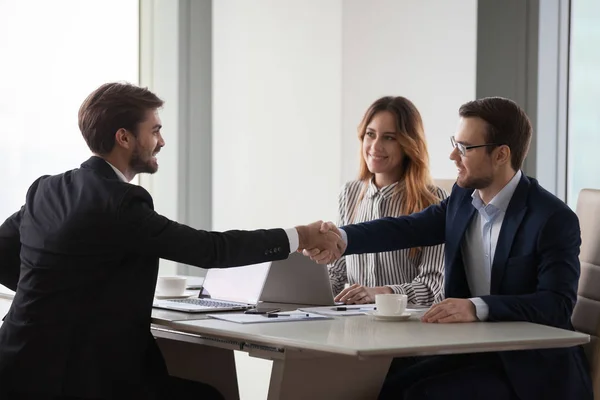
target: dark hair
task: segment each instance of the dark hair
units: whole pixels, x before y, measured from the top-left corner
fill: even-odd
[[[101,155],[109,153],[115,145],[115,133],[121,128],[129,130],[135,135],[139,124],[144,121],[147,111],[155,110],[161,107],[165,103],[159,97],[146,88],[142,88],[128,83],[108,83],[101,86],[89,95],[81,105],[78,115],[78,124],[81,132],[88,146],[92,152]]]
[[[462,105],[459,110],[459,115],[466,118],[473,117],[477,117],[482,119],[487,123],[486,140],[487,143],[495,143],[509,146],[511,153],[511,165],[515,171],[521,168],[528,151],[532,135],[532,128],[530,120],[522,108],[513,101],[505,98],[497,97],[489,97],[468,102]],[[493,151],[493,147],[488,147],[488,152]]]

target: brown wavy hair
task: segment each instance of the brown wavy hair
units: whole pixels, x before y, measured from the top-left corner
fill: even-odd
[[[368,185],[374,174],[370,172],[363,156],[363,142],[367,127],[377,112],[387,111],[394,115],[396,122],[396,139],[404,154],[403,163],[399,166],[401,173],[399,183],[395,189],[395,196],[399,191],[404,191],[404,197],[401,204],[401,212],[406,215],[421,211],[429,206],[440,202],[429,171],[429,158],[421,115],[413,103],[404,97],[385,96],[375,101],[367,110],[358,128],[358,138],[360,142],[360,162],[358,179],[365,183],[356,204],[353,214],[355,215],[359,204],[365,195]],[[414,256],[420,249],[412,249],[410,255]]]

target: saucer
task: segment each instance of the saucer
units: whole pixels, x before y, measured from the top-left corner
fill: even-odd
[[[157,292],[155,294],[155,298],[158,299],[182,299],[187,298],[195,294],[196,293],[189,291],[187,291],[180,295],[162,295]]]
[[[404,312],[403,314],[397,315],[381,315],[375,310],[376,311],[371,311],[366,313],[377,320],[388,321],[403,321],[408,320],[411,316],[412,314],[408,312]]]

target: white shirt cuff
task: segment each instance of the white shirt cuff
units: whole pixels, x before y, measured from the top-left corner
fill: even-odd
[[[480,322],[481,321],[485,321],[488,319],[489,313],[489,306],[481,298],[477,297],[478,298],[470,298],[469,300],[475,305],[476,309],[476,315]]]
[[[293,253],[297,251],[299,246],[299,236],[297,231],[294,227],[289,229],[285,229],[289,242],[290,253]]]
[[[344,229],[339,228],[339,230],[341,234],[342,239],[347,246],[348,242],[347,234]]]

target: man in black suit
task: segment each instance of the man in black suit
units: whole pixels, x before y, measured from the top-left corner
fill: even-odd
[[[79,110],[79,128],[94,155],[77,169],[53,176],[43,176],[33,183],[27,193],[25,205],[0,227],[0,283],[16,291],[12,305],[0,329],[0,399],[147,399],[178,398],[180,387],[168,376],[164,362],[150,332],[151,309],[158,269],[158,259],[162,258],[206,268],[244,265],[285,258],[298,248],[328,247],[339,253],[343,245],[336,233],[318,234],[320,223],[284,230],[231,231],[219,233],[196,230],[170,220],[154,212],[151,195],[141,187],[127,183],[138,173],[154,173],[158,170],[157,154],[164,145],[158,111],[164,102],[149,90],[128,84],[112,83],[101,86],[86,99]],[[193,389],[198,399],[220,397],[209,388]]]

